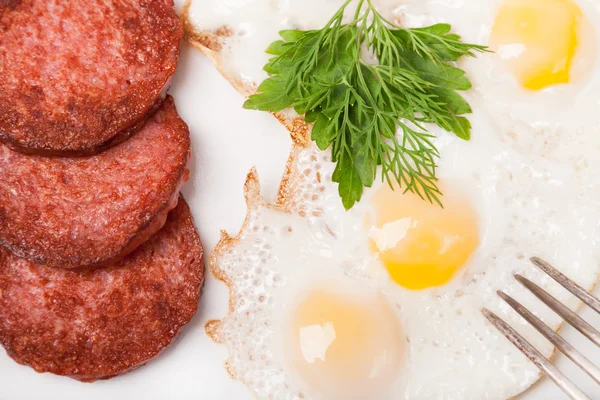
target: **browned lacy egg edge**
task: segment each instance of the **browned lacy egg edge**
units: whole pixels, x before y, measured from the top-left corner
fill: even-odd
[[[184,28],[184,36],[185,40],[211,59],[217,69],[224,78],[241,94],[245,97],[248,97],[256,92],[256,84],[249,85],[228,74],[221,61],[220,56],[220,52],[226,39],[234,34],[230,27],[223,26],[214,31],[197,30],[189,20],[189,10],[192,0],[186,0],[181,13],[181,18]],[[294,143],[301,146],[307,146],[310,142],[310,129],[312,124],[305,122],[302,116],[291,117],[279,112],[273,114],[288,130]]]
[[[224,319],[229,318],[235,311],[236,297],[232,287],[232,282],[225,272],[220,266],[222,256],[226,254],[232,248],[238,245],[250,225],[257,210],[264,208],[289,213],[279,205],[269,203],[262,197],[260,186],[259,177],[254,167],[248,174],[244,186],[244,193],[247,209],[247,214],[238,234],[234,237],[230,236],[226,231],[222,230],[220,240],[212,251],[208,264],[210,270],[216,279],[222,282],[228,287],[229,295],[229,309],[227,314]],[[205,331],[210,338],[217,343],[226,345],[222,339],[220,331],[222,320],[209,320],[205,326]],[[227,372],[233,380],[237,378],[231,367],[229,359],[224,365]]]
[[[255,84],[251,87],[236,79],[227,73],[221,62],[219,54],[224,40],[232,34],[231,29],[224,26],[213,32],[197,30],[189,20],[189,10],[192,0],[186,0],[181,13],[181,17],[184,28],[184,38],[188,42],[211,60],[221,75],[245,98],[255,93],[256,88]],[[289,212],[291,208],[289,199],[293,199],[298,188],[294,186],[292,179],[296,158],[300,152],[311,145],[310,137],[312,124],[305,122],[301,115],[290,120],[284,113],[272,113],[288,130],[293,142],[291,150],[274,204]],[[257,173],[253,170],[248,175],[248,179]]]
[[[235,298],[231,288],[230,280],[219,266],[221,256],[226,253],[228,249],[237,245],[247,228],[251,220],[253,212],[260,207],[265,207],[290,214],[294,212],[293,201],[296,197],[299,189],[296,185],[294,177],[297,157],[304,150],[310,146],[310,138],[311,124],[305,122],[302,116],[291,118],[282,113],[272,113],[289,130],[293,143],[290,154],[286,163],[285,170],[274,203],[270,204],[261,196],[259,177],[254,167],[248,174],[244,187],[247,209],[247,213],[243,224],[238,234],[234,237],[230,236],[226,231],[222,231],[220,240],[212,252],[209,262],[209,267],[213,275],[229,288],[229,311],[225,319],[234,311]],[[214,31],[197,30],[189,20],[189,10],[192,0],[186,0],[181,13],[181,18],[183,23],[185,40],[205,55],[212,61],[219,72],[239,93],[246,97],[255,93],[256,85],[250,86],[228,74],[221,61],[219,52],[222,48],[224,40],[233,34],[231,28],[224,26]],[[223,344],[223,340],[219,336],[218,331],[221,320],[209,320],[205,327],[208,336],[217,343]],[[236,380],[228,361],[225,361],[225,367],[229,375]],[[522,394],[532,389],[539,383],[540,373],[538,379],[528,388],[524,390]],[[579,301],[576,311],[580,312],[583,303]],[[549,359],[553,360],[556,354],[556,347]],[[596,280],[595,288],[600,280],[600,271]],[[563,327],[562,321],[557,328],[557,332]],[[516,399],[514,397],[506,400]]]

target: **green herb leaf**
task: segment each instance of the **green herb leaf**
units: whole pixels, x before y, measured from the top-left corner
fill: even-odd
[[[421,78],[424,80],[448,90],[468,90],[472,86],[464,71],[458,68],[442,63],[437,63],[429,59],[424,59],[414,52],[405,52],[404,56],[411,69]]]
[[[322,150],[326,150],[332,143],[337,133],[336,128],[335,120],[329,118],[323,114],[319,114],[317,117],[312,130],[312,140],[316,142],[317,146]]]
[[[459,137],[465,140],[470,140],[471,130],[471,126],[470,122],[467,118],[463,117],[457,117],[451,122],[452,126],[451,131],[455,133]]]
[[[339,182],[338,191],[342,199],[343,204],[346,209],[352,208],[355,203],[359,201],[362,196],[363,190],[363,186],[358,173],[353,164],[353,159],[348,155],[339,160],[333,175],[333,182]]]
[[[279,34],[283,39],[284,41],[289,42],[295,42],[302,38],[305,33],[305,31],[297,30],[284,30],[279,32]]]
[[[280,55],[282,54],[290,47],[289,44],[284,41],[276,41],[272,43],[269,46],[265,51],[267,54],[274,55]]]
[[[380,168],[383,180],[406,191],[410,191],[431,202],[441,204],[436,175],[438,153],[424,124],[435,124],[465,140],[470,140],[471,125],[464,115],[471,112],[471,106],[458,92],[470,89],[471,84],[464,71],[449,63],[485,50],[485,46],[463,43],[447,23],[416,29],[405,29],[383,18],[369,0],[360,0],[352,22],[343,23],[344,14],[351,0],[347,0],[322,29],[309,31],[289,30],[279,32],[282,39],[272,43],[266,51],[273,56],[263,69],[271,75],[244,104],[244,108],[275,112],[292,107],[309,122],[313,122],[312,139],[321,150],[331,149],[332,160],[337,163],[332,179],[339,184],[339,191],[344,207],[348,209],[361,199],[364,188],[372,185]],[[362,54],[365,47],[377,57],[378,64],[366,63]]]
[[[288,80],[285,75],[276,75],[264,80],[257,90],[261,93],[260,94],[251,96],[244,104],[244,108],[251,109],[274,112],[278,112],[289,107],[295,99],[287,93],[286,86]]]

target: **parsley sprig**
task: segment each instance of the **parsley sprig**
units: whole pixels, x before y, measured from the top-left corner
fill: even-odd
[[[463,115],[471,112],[470,106],[458,92],[472,87],[464,71],[450,64],[465,56],[474,56],[474,52],[485,51],[485,46],[463,43],[458,35],[451,33],[449,24],[438,24],[423,28],[405,29],[386,19],[377,11],[370,0],[358,0],[353,20],[343,24],[344,13],[353,0],[347,0],[322,30],[288,30],[280,32],[282,39],[271,44],[266,51],[273,56],[263,69],[270,75],[244,104],[244,108],[275,112],[291,107],[308,121],[313,123],[312,138],[322,151],[331,147],[332,160],[337,163],[332,179],[339,184],[339,192],[346,209],[350,209],[362,196],[364,187],[371,187],[381,166],[382,176],[391,186],[396,181],[403,190],[414,192],[422,198],[441,205],[436,173],[438,153],[424,124],[433,123],[465,140],[470,138],[471,125]],[[367,62],[369,54],[377,62]]]

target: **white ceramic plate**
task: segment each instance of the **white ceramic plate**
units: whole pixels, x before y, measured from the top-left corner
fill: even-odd
[[[190,205],[205,247],[207,259],[213,246],[217,243],[221,228],[236,234],[246,214],[242,190],[246,173],[255,165],[260,175],[265,197],[270,200],[274,199],[284,168],[291,142],[285,129],[269,114],[242,110],[243,99],[217,72],[209,61],[189,45],[183,43],[179,68],[170,93],[174,96],[180,115],[189,125],[193,139],[192,179],[182,191]],[[227,354],[225,347],[211,342],[203,330],[206,321],[223,317],[227,310],[227,291],[224,285],[208,274],[198,314],[169,349],[147,365],[127,375],[110,380],[87,384],[48,374],[37,374],[31,369],[14,363],[4,352],[0,350],[0,400],[138,400],[172,399],[183,400],[251,400],[252,396],[242,385],[230,379],[223,367]],[[557,361],[558,366],[595,399],[600,399],[600,388],[564,357],[558,356]],[[544,378],[538,385],[520,398],[524,400],[550,400],[567,398]],[[600,366],[600,351],[573,329],[569,328],[561,331],[567,338]],[[600,317],[585,309],[584,316],[600,328]]]

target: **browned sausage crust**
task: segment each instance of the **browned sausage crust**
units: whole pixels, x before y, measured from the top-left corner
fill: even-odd
[[[145,116],[159,105],[166,94],[170,78],[175,71],[178,59],[179,43],[183,33],[181,23],[174,10],[173,0],[114,0],[109,2],[85,0],[10,0],[0,2],[0,139],[12,147],[30,154],[59,155],[78,155],[95,153],[123,140],[143,123]]]
[[[181,199],[178,206],[170,213],[165,227],[136,251],[114,266],[85,272],[66,270],[37,265],[18,258],[0,247],[0,342],[15,361],[30,366],[39,372],[49,372],[85,381],[105,379],[131,371],[155,357],[175,339],[181,327],[188,323],[196,312],[204,278],[203,250],[187,204]]]
[[[162,106],[140,131],[127,141],[95,156],[66,158],[25,155],[0,144],[0,244],[19,256],[34,262],[61,268],[71,268],[109,265],[132,251],[162,227],[169,211],[176,206],[180,186],[187,178],[186,164],[189,156],[190,140],[188,126],[179,118],[172,98],[168,97]]]

